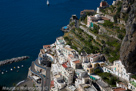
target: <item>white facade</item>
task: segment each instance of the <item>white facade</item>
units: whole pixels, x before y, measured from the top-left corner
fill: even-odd
[[[57,88],[62,89],[65,85],[66,87],[66,85],[62,77],[57,77],[59,78],[54,78],[54,84],[55,88]]]
[[[64,55],[59,55],[58,58],[59,63],[62,64],[66,62],[66,57],[65,59]]]
[[[97,12],[99,15],[100,11],[100,8],[98,6],[97,8]]]
[[[125,68],[121,61],[120,60],[118,61],[114,61],[114,62],[113,66],[111,66],[103,67],[103,71],[106,72],[114,74],[126,80],[127,81],[129,81],[131,76],[131,73],[127,73]]]
[[[82,69],[76,69],[76,71],[75,72],[78,78],[82,78],[86,76],[87,76],[87,72]]]
[[[61,68],[62,66],[62,72],[61,70],[62,75],[64,78],[65,82],[69,85],[73,83],[74,72],[73,68],[69,67],[71,65],[68,65],[68,63],[66,68],[66,64],[62,64]]]

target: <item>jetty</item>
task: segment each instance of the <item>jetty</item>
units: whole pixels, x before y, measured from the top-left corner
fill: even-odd
[[[18,57],[5,60],[1,61],[0,62],[0,66],[13,63],[16,62],[25,60],[29,58],[29,56],[21,56],[23,57]]]

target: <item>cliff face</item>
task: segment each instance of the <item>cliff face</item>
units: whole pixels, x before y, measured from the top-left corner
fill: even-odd
[[[121,48],[120,51],[120,58],[122,61],[122,62],[126,68],[127,72],[136,73],[136,0],[125,0],[123,1],[122,10],[120,10],[124,13],[127,13],[128,15],[128,19],[126,25],[126,34],[122,42]]]

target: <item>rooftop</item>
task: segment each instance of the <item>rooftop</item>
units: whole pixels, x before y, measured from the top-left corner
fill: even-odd
[[[105,17],[101,17],[102,20],[110,20],[110,19]]]
[[[76,64],[80,63],[80,60],[72,61]]]
[[[113,91],[127,91],[125,89],[121,88],[114,88]]]
[[[43,45],[43,48],[48,49],[46,48],[50,48],[50,45]]]
[[[69,47],[65,46],[65,49],[70,51],[74,51],[74,49],[72,49]]]
[[[93,87],[88,84],[80,84],[80,86],[83,87],[81,88],[85,90],[83,91],[96,91]]]
[[[99,84],[101,87],[107,87],[108,85],[108,84],[102,81],[98,80],[96,81],[98,85]]]
[[[50,84],[50,88],[53,87],[54,87],[54,81],[52,80]]]
[[[71,58],[75,57],[71,54],[67,55]]]
[[[66,62],[61,65],[65,68],[71,67],[70,66],[68,62]]]
[[[101,55],[100,53],[96,54],[89,54],[87,57],[95,58]]]

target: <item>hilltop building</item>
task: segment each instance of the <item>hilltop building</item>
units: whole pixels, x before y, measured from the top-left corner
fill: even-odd
[[[110,6],[109,5],[107,2],[108,1],[103,0],[100,2],[100,6],[98,7],[97,8],[96,14],[97,12],[99,14],[101,9],[104,9]]]

